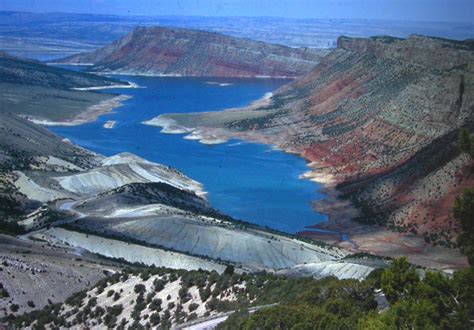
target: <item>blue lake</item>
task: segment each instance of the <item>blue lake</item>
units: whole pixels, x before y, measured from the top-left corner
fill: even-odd
[[[182,135],[161,134],[159,127],[148,126],[140,123],[163,113],[180,113],[222,110],[226,108],[244,106],[281,86],[289,81],[264,79],[217,79],[121,76],[117,78],[134,82],[146,88],[109,90],[105,92],[122,93],[134,96],[111,113],[101,116],[95,122],[73,127],[49,127],[52,131],[82,146],[107,156],[122,152],[134,153],[148,160],[171,166],[181,171],[188,176],[204,184],[209,200],[216,209],[235,218],[290,233],[302,230],[307,226],[326,220],[325,216],[316,213],[312,210],[310,202],[325,197],[318,193],[319,186],[309,181],[299,179],[299,175],[307,170],[306,162],[297,156],[273,150],[270,146],[234,140],[224,144],[210,146],[201,144],[196,141],[184,140]],[[103,124],[108,120],[113,120],[117,122],[113,129],[104,129]],[[207,81],[231,83],[230,86],[209,85]]]

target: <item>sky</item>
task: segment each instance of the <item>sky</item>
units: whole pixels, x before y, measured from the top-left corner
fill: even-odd
[[[137,15],[148,15],[211,16],[270,16],[292,18],[332,18],[377,19],[455,22],[474,23],[474,0],[132,0],[0,0],[0,10],[43,12],[93,13],[100,14]]]

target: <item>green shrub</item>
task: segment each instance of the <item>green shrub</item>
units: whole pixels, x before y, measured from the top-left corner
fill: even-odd
[[[134,287],[134,292],[137,293],[142,294],[140,293],[145,293],[146,291],[146,287],[142,284],[136,284]]]
[[[158,313],[152,313],[150,317],[150,321],[151,325],[155,326],[159,324],[161,319],[160,318],[160,314]]]
[[[154,287],[154,290],[157,292],[159,292],[163,290],[165,286],[166,283],[163,280],[159,279],[155,279],[153,283]]]
[[[161,311],[161,307],[162,301],[161,299],[153,299],[149,306],[149,309],[157,312]]]
[[[192,312],[196,310],[199,306],[197,303],[191,303],[188,307],[189,311]]]

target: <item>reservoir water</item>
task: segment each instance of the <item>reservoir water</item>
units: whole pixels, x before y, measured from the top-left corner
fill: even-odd
[[[101,116],[95,122],[73,127],[49,127],[52,131],[82,146],[107,156],[122,152],[131,152],[151,161],[171,166],[203,184],[213,207],[235,218],[290,233],[301,231],[306,226],[326,220],[325,216],[315,213],[311,207],[311,201],[325,197],[318,193],[318,186],[310,181],[299,179],[299,175],[307,170],[306,162],[297,156],[273,150],[270,146],[234,140],[224,144],[210,146],[183,139],[183,135],[160,134],[160,128],[145,125],[141,122],[163,113],[176,113],[216,111],[232,107],[244,106],[288,82],[284,80],[256,79],[164,78],[159,77],[118,76],[118,78],[136,83],[144,88],[107,90],[103,92],[121,93],[133,96],[120,107],[108,114]],[[103,128],[104,123],[109,120],[117,121],[112,129]],[[209,84],[210,81],[230,85]]]

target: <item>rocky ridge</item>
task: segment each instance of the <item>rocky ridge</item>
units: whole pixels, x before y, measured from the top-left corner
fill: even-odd
[[[127,74],[177,76],[237,77],[295,77],[311,70],[319,61],[326,51],[303,48],[293,48],[213,33],[204,31],[173,28],[153,27],[138,27],[122,38],[91,53],[74,55],[57,61],[62,63],[81,64],[93,64],[89,69],[93,72],[105,72]]]
[[[13,113],[43,124],[51,123],[68,125],[82,123],[93,120],[99,115],[104,113],[119,105],[127,96],[94,92],[95,89],[116,88],[131,88],[135,85],[115,79],[46,65],[36,61],[14,57],[4,53],[0,53],[0,100],[0,113]]]

